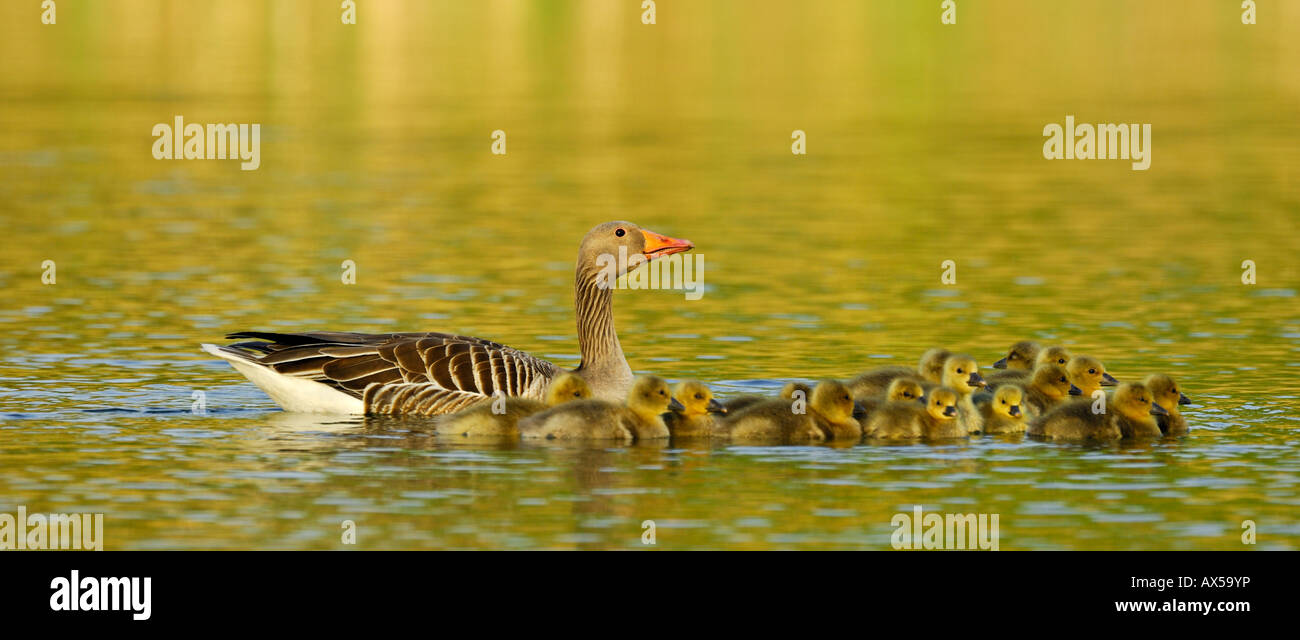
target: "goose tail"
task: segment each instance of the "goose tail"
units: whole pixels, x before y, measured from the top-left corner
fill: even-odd
[[[283,374],[259,362],[255,346],[233,345],[225,346],[205,343],[200,345],[204,351],[230,363],[234,368],[262,390],[286,411],[308,413],[347,414],[364,414],[364,404],[362,400],[317,381]]]

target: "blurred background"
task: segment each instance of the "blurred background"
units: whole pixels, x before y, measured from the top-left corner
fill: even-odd
[[[910,505],[1003,511],[1004,548],[1238,548],[1236,521],[1260,517],[1262,544],[1297,546],[1296,430],[1300,189],[1300,3],[1258,0],[1258,25],[1242,25],[1239,2],[957,0],[957,25],[940,24],[940,1],[658,1],[655,25],[644,25],[639,0],[357,1],[357,25],[343,25],[338,1],[57,0],[57,25],[41,25],[41,2],[11,0],[0,5],[0,291],[1,507],[108,509],[110,548],[210,546],[330,547],[339,517],[366,511],[387,546],[622,546],[614,530],[671,504],[683,546],[879,547],[867,533]],[[1120,380],[1168,371],[1197,399],[1192,438],[1115,453],[1022,442],[903,448],[586,452],[543,450],[443,451],[416,426],[290,424],[258,390],[196,347],[239,329],[445,330],[490,338],[575,366],[571,274],[578,241],[590,226],[620,218],[694,242],[707,267],[702,301],[671,291],[625,291],[616,296],[617,325],[634,370],[703,380],[725,393],[768,390],[786,378],[846,377],[877,364],[910,364],[931,345],[972,352],[985,367],[1023,337],[1099,356]],[[155,161],[151,128],[179,114],[189,123],[260,123],[261,169],[241,172],[238,160]],[[1148,172],[1121,160],[1045,161],[1042,128],[1070,115],[1084,123],[1151,123],[1153,155]],[[191,415],[192,391],[205,390],[209,416]],[[807,156],[791,155],[791,131],[807,132]],[[585,511],[555,496],[605,496]],[[957,285],[940,284],[942,261],[957,262]],[[491,132],[506,131],[508,154],[491,154]],[[42,261],[57,262],[57,285],[41,284]],[[1241,284],[1243,259],[1257,263],[1257,285]],[[341,261],[357,263],[356,285],[341,284]],[[662,474],[663,468],[703,467],[691,477]],[[193,527],[178,534],[177,512]]]

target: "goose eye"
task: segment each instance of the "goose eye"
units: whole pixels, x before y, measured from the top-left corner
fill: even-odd
[[[703,398],[702,394],[697,393],[694,397],[697,399],[703,399]]]
[[[1175,387],[1174,389],[1171,389],[1170,392],[1171,394],[1175,394],[1179,392],[1178,391]]]
[[[905,392],[907,391],[903,392],[903,396],[908,398],[912,397],[912,394],[909,392]]]
[[[623,237],[626,233],[624,229],[620,228],[615,231],[617,237]]]
[[[957,371],[958,374],[963,373],[963,369],[962,368],[958,368]]]
[[[1065,364],[1067,360],[1063,359],[1058,359],[1058,364]]]
[[[1096,370],[1094,369],[1089,369],[1089,373],[1091,374],[1095,374],[1096,372]]]
[[[1061,382],[1065,382],[1067,381],[1065,377],[1062,377],[1058,380]]]
[[[658,393],[659,395],[664,396],[665,394],[665,392],[661,390]]]
[[[1006,400],[1005,399],[1001,401],[1001,404],[1007,404]]]

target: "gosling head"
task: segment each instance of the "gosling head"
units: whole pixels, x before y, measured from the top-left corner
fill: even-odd
[[[944,362],[952,355],[948,350],[940,348],[933,348],[926,351],[922,356],[918,365],[918,371],[923,377],[931,382],[938,384],[942,382]]]
[[[1059,364],[1051,363],[1041,365],[1034,370],[1032,385],[1037,390],[1054,399],[1061,399],[1069,395],[1081,395],[1081,390],[1070,382],[1065,367]]]
[[[801,392],[806,400],[812,394],[812,387],[806,384],[798,382],[787,382],[782,388],[779,395],[783,399],[789,400],[793,398],[796,391]]]
[[[1106,371],[1104,366],[1098,359],[1085,355],[1076,355],[1069,360],[1066,366],[1067,373],[1072,384],[1080,388],[1083,395],[1090,395],[1102,386],[1114,386],[1118,381]]]
[[[614,221],[597,225],[584,236],[579,251],[579,269],[595,273],[604,279],[604,286],[612,287],[615,279],[645,263],[657,258],[689,250],[695,247],[689,240],[673,238],[644,229],[633,223],[624,221]],[[620,255],[626,255],[626,261],[620,259]]]
[[[968,395],[987,384],[979,373],[977,364],[973,357],[966,355],[952,355],[945,361],[944,368],[943,385],[963,395]]]
[[[861,405],[853,400],[852,396],[847,386],[840,382],[832,380],[825,380],[816,385],[809,400],[809,408],[817,413],[832,423],[843,423],[866,414]]]
[[[897,378],[891,382],[887,390],[886,395],[887,400],[892,401],[901,401],[905,402],[914,401],[919,401],[925,393],[920,383],[913,379],[907,378]]]
[[[1154,401],[1152,394],[1142,383],[1124,383],[1119,385],[1110,401],[1111,404],[1118,413],[1131,420],[1138,421],[1144,421],[1149,420],[1151,415],[1168,415],[1168,411]]]
[[[1040,350],[1035,361],[1035,367],[1045,364],[1051,364],[1066,365],[1072,356],[1068,350],[1060,346],[1051,346]]]
[[[627,406],[634,411],[645,416],[658,416],[669,410],[680,412],[684,410],[683,404],[672,397],[667,383],[663,379],[648,375],[636,378],[628,396]]]
[[[1023,419],[1022,405],[1024,396],[1024,391],[1020,386],[1012,384],[1006,384],[998,387],[994,395],[991,406],[993,413],[1015,420]]]
[[[1041,348],[1038,343],[1031,341],[1021,341],[1012,345],[1006,356],[992,364],[993,368],[1016,370],[1031,370],[1034,366]]]
[[[700,416],[709,413],[726,413],[726,409],[716,400],[714,399],[710,389],[702,383],[697,381],[684,381],[677,384],[673,392],[673,397],[685,407],[679,412],[687,416]]]
[[[1145,379],[1144,384],[1152,394],[1154,401],[1172,414],[1178,413],[1178,405],[1191,404],[1190,399],[1182,393],[1172,377],[1164,374],[1152,374]]]
[[[941,421],[954,419],[957,415],[958,392],[948,387],[939,387],[931,390],[925,399],[927,413],[932,417]]]
[[[593,394],[585,380],[576,374],[565,372],[554,378],[547,388],[545,401],[548,406],[555,406],[568,401],[591,398]]]

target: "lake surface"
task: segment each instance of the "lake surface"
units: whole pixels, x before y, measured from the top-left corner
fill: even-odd
[[[35,1],[0,8],[0,214],[0,512],[104,512],[107,549],[339,549],[341,521],[356,522],[359,548],[642,548],[642,521],[655,521],[658,549],[890,549],[891,517],[921,504],[927,512],[1000,514],[1001,549],[1241,549],[1242,521],[1256,522],[1259,550],[1300,548],[1300,260],[1300,3],[1270,3],[1248,27],[1232,2],[960,2],[958,25],[939,25],[939,2],[660,2],[656,25],[641,25],[638,2],[365,3],[356,26],[344,26],[330,2],[60,2],[57,25],[41,25]],[[1121,381],[1167,371],[1192,399],[1187,438],[1083,447],[1007,436],[908,446],[774,447],[673,443],[628,446],[472,445],[437,440],[424,422],[286,414],[237,372],[197,348],[237,329],[443,330],[491,338],[573,367],[572,263],[583,232],[613,218],[693,241],[706,264],[704,297],[691,302],[679,291],[619,291],[614,308],[623,345],[635,371],[708,381],[720,395],[775,391],[784,380],[847,377],[874,366],[911,363],[931,345],[972,353],[986,367],[1025,337],[1098,356]],[[241,172],[238,160],[155,161],[151,128],[178,115],[190,122],[261,123],[261,168]],[[1042,128],[1070,115],[1085,123],[1152,123],[1152,167],[1135,172],[1126,160],[1044,160]],[[807,155],[791,155],[791,131],[807,132]],[[496,129],[508,133],[507,155],[489,152]],[[956,262],[956,285],[940,283],[942,261]],[[355,261],[356,285],[340,283],[342,261]],[[1256,263],[1256,285],[1242,284],[1243,260]],[[42,284],[43,261],[56,262],[56,284]]]

